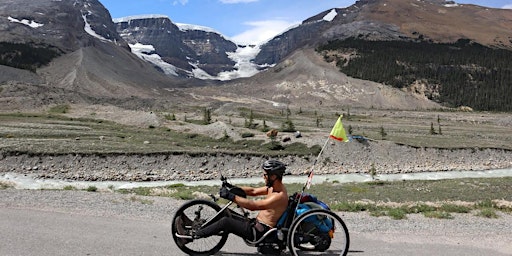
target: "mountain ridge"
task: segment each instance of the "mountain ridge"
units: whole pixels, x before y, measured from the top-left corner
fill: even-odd
[[[369,40],[435,40],[421,29],[410,30],[412,25],[379,21],[384,16],[405,6],[413,11],[419,9],[450,11],[460,6],[446,7],[443,1],[427,0],[418,1],[402,0],[373,0],[359,1],[347,8],[330,9],[305,20],[301,25],[287,31],[264,44],[254,59],[252,68],[258,68],[264,71],[250,77],[224,82],[212,80],[195,79],[194,70],[209,70],[213,75],[242,69],[227,53],[243,49],[219,34],[212,32],[195,30],[186,33],[169,19],[161,16],[150,19],[123,21],[115,24],[107,10],[96,0],[77,0],[76,5],[48,0],[33,2],[26,0],[1,0],[0,16],[12,18],[0,20],[0,43],[15,42],[22,44],[23,55],[42,47],[55,50],[58,57],[41,66],[32,63],[33,74],[25,79],[19,75],[25,72],[2,67],[0,72],[9,76],[2,79],[5,84],[1,93],[4,102],[16,102],[15,97],[30,98],[14,88],[20,85],[39,85],[24,93],[53,93],[41,98],[37,105],[70,101],[101,102],[130,102],[139,98],[143,103],[132,106],[151,106],[147,99],[156,99],[153,106],[195,102],[196,97],[212,99],[211,105],[222,101],[210,96],[217,90],[240,98],[231,97],[231,102],[241,102],[245,99],[256,98],[256,102],[276,102],[281,106],[289,104],[316,106],[357,105],[369,107],[398,108],[437,108],[441,105],[425,98],[425,94],[391,88],[378,83],[357,79],[349,79],[333,65],[325,63],[320,54],[313,51],[317,46],[332,39],[341,39],[355,36]],[[167,75],[146,57],[155,55],[162,61],[169,61],[184,78],[172,74],[172,67]],[[166,48],[152,47],[147,35],[162,39],[159,44],[168,46],[168,54],[159,54]],[[500,11],[503,27],[510,26],[509,17],[512,11]],[[461,6],[462,10],[487,13],[486,8]],[[147,24],[144,33],[135,34],[130,25],[137,26]],[[339,90],[348,93],[360,92],[356,99],[336,94]],[[142,45],[139,57],[133,55],[133,45]],[[323,73],[323,68],[329,75],[323,78],[310,73]],[[11,56],[9,52],[3,52],[2,58]],[[502,39],[491,41],[503,43],[503,47],[507,46]],[[197,59],[190,59],[188,55],[194,55]],[[508,33],[502,38],[512,38]],[[5,63],[11,63],[12,59],[7,59]],[[33,28],[26,24],[38,25]],[[359,97],[368,97],[364,101]],[[26,3],[27,8],[21,8]]]

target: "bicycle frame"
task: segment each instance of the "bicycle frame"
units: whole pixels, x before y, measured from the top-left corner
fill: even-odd
[[[245,243],[250,246],[255,247],[262,242],[271,234],[278,231],[278,228],[274,227],[266,232],[263,236],[256,241],[250,241],[246,239],[243,239]],[[204,223],[200,226],[203,227],[208,226],[210,223],[220,215],[234,203],[230,200],[226,205],[221,208],[216,214],[212,216]],[[280,230],[287,232],[289,228],[281,228]],[[246,211],[242,208],[240,208],[245,216],[246,216]]]
[[[285,211],[280,217],[275,227],[271,228],[254,241],[246,239],[243,239],[247,246],[256,247],[261,254],[280,252],[289,248],[296,255],[296,250],[316,251],[321,253],[329,248],[333,236],[329,232],[328,242],[324,243],[318,243],[326,237],[314,232],[318,229],[306,225],[308,229],[301,230],[302,224],[306,215],[315,216],[318,214],[339,222],[342,232],[342,237],[346,237],[341,244],[346,246],[340,250],[346,254],[348,250],[349,242],[348,231],[341,218],[330,210],[320,209],[313,210],[297,215],[297,210],[305,191],[306,185],[301,190],[288,197],[288,205]],[[217,221],[222,217],[227,216],[239,216],[249,221],[253,220],[249,218],[250,212],[231,201],[222,206],[217,203],[217,197],[212,195],[212,201],[206,200],[193,200],[178,209],[176,216],[183,213],[187,207],[196,205],[200,206],[189,213],[195,218],[190,218],[189,221],[193,219],[198,221],[199,229],[206,227]],[[206,251],[196,251],[191,247],[187,247],[183,241],[178,239],[193,239],[190,234],[183,235],[177,233],[173,220],[173,236],[180,249],[189,254],[210,255],[217,252],[225,244],[228,234],[223,233],[219,233],[221,240]],[[245,197],[245,192],[240,192],[240,188],[229,184],[223,176],[220,177],[223,182],[222,186],[226,186],[237,195]],[[215,210],[203,217],[203,205]],[[306,243],[306,248],[301,245]],[[240,209],[236,212],[236,208]]]

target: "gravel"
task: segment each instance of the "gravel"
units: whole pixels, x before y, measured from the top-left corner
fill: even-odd
[[[260,175],[260,166],[268,157],[262,156],[234,155],[223,153],[216,153],[193,156],[185,154],[178,155],[172,154],[126,154],[92,155],[75,154],[47,155],[0,153],[0,173],[12,173],[32,175],[36,178],[88,181],[161,181],[184,180],[192,181],[218,179],[220,171],[225,176],[233,178],[246,178]],[[476,171],[508,168],[512,167],[512,151],[500,149],[455,149],[419,148],[399,145],[386,141],[370,142],[364,144],[355,142],[349,143],[331,143],[327,145],[319,161],[315,166],[315,174],[368,173],[373,166],[378,174],[401,174],[406,173],[452,171]],[[316,156],[305,157],[281,156],[279,159],[287,164],[290,172],[296,175],[302,174],[311,169]]]

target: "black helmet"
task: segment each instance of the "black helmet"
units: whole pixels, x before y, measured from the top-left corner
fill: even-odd
[[[286,168],[285,164],[277,160],[271,159],[266,161],[265,161],[262,166],[262,167],[268,175],[275,175],[279,177],[282,177],[285,173]]]

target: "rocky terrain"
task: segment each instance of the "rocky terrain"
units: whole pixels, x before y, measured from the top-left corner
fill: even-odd
[[[13,173],[30,175],[37,178],[90,181],[161,181],[184,180],[204,180],[217,179],[221,173],[225,176],[234,178],[259,177],[261,173],[260,165],[270,157],[239,154],[220,153],[188,154],[157,153],[153,154],[56,154],[29,154],[1,153],[0,158],[0,173]],[[333,174],[354,173],[369,174],[371,169],[375,168],[376,174],[392,174],[422,172],[462,171],[479,171],[512,167],[512,151],[503,149],[451,149],[419,148],[401,145],[388,141],[369,141],[362,143],[355,141],[348,143],[329,141],[314,168],[316,174]],[[307,173],[312,168],[317,155],[308,157],[286,156],[276,157],[286,163],[291,174],[298,175]],[[301,138],[293,140],[311,144],[324,144],[325,137],[319,138]],[[196,129],[195,132],[217,133],[210,128],[215,126],[210,126],[205,130]],[[219,126],[218,134],[222,134],[223,126]]]

